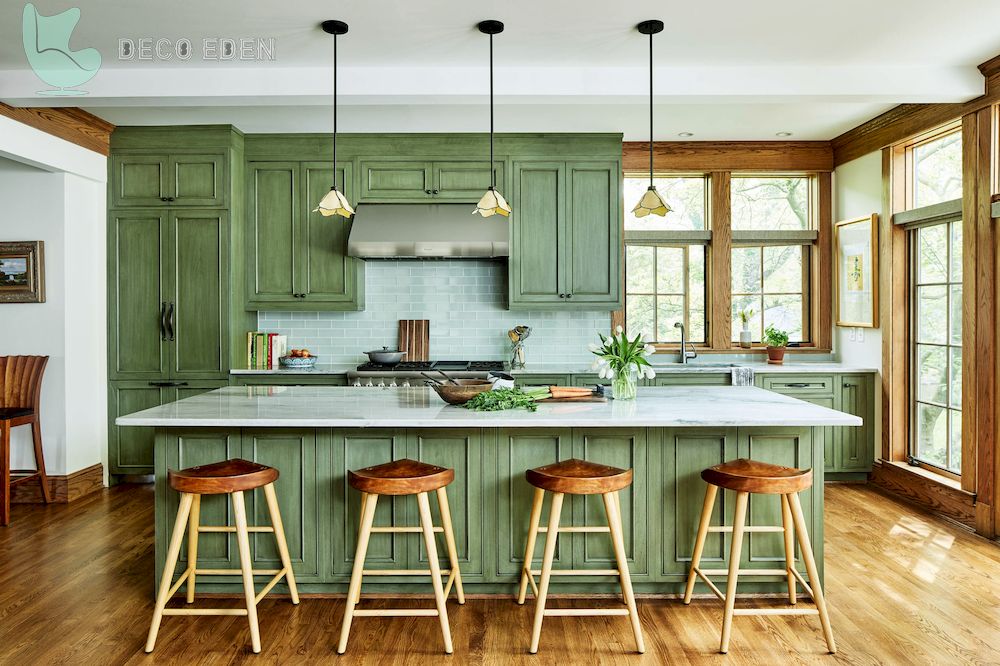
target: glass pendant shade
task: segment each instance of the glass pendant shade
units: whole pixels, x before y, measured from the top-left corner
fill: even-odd
[[[495,215],[500,215],[506,217],[510,215],[512,211],[511,207],[502,195],[491,186],[478,203],[472,214],[478,214],[485,218]]]
[[[336,216],[340,216],[346,218],[351,218],[355,212],[345,196],[335,188],[332,188],[323,198],[313,212],[319,212],[323,217]]]
[[[650,186],[636,205],[632,211],[635,217],[641,218],[651,214],[663,217],[672,210],[659,194],[654,186]]]

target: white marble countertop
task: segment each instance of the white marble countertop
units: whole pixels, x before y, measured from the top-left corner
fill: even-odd
[[[844,426],[862,426],[861,418],[754,387],[641,387],[637,400],[600,403],[540,403],[537,413],[521,409],[496,412],[478,412],[445,404],[430,388],[359,389],[351,387],[228,387],[117,418],[117,426],[202,427],[341,427],[372,428],[567,427]]]

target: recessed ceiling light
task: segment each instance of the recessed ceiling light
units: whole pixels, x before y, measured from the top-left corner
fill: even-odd
[[[677,134],[678,137],[687,138],[694,136],[692,132],[688,132],[684,131],[686,132],[681,132]]]
[[[788,137],[792,136],[793,133],[788,131],[780,131],[775,134],[775,136],[780,137]]]

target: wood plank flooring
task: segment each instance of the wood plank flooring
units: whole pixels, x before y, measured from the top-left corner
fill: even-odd
[[[546,619],[538,656],[527,655],[532,606],[519,607],[508,599],[470,599],[464,608],[449,602],[456,655],[445,659],[436,620],[423,618],[357,618],[347,655],[338,658],[335,649],[343,605],[339,599],[306,599],[296,608],[283,599],[266,599],[260,606],[263,653],[252,655],[244,617],[165,618],[153,657],[142,652],[152,606],[152,489],[147,486],[116,487],[66,505],[15,505],[11,527],[0,530],[0,664],[123,664],[132,663],[221,664],[370,663],[375,664],[728,664],[983,664],[1000,662],[1000,547],[866,486],[828,485],[826,541],[827,591],[839,653],[827,656],[816,618],[736,617],[730,655],[717,655],[721,606],[706,599],[685,607],[673,599],[639,599],[648,653],[636,656],[626,617]],[[559,606],[587,605],[587,601],[561,600]],[[391,602],[395,605],[428,605],[425,601]]]

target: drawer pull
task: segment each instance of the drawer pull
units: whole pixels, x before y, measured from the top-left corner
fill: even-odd
[[[169,388],[172,387],[181,387],[188,386],[188,382],[178,381],[150,381],[148,385],[155,387]]]
[[[847,388],[856,388],[858,385],[854,383],[844,383],[843,386]]]
[[[823,386],[823,383],[789,383],[785,386],[792,388],[804,388],[812,386]]]

